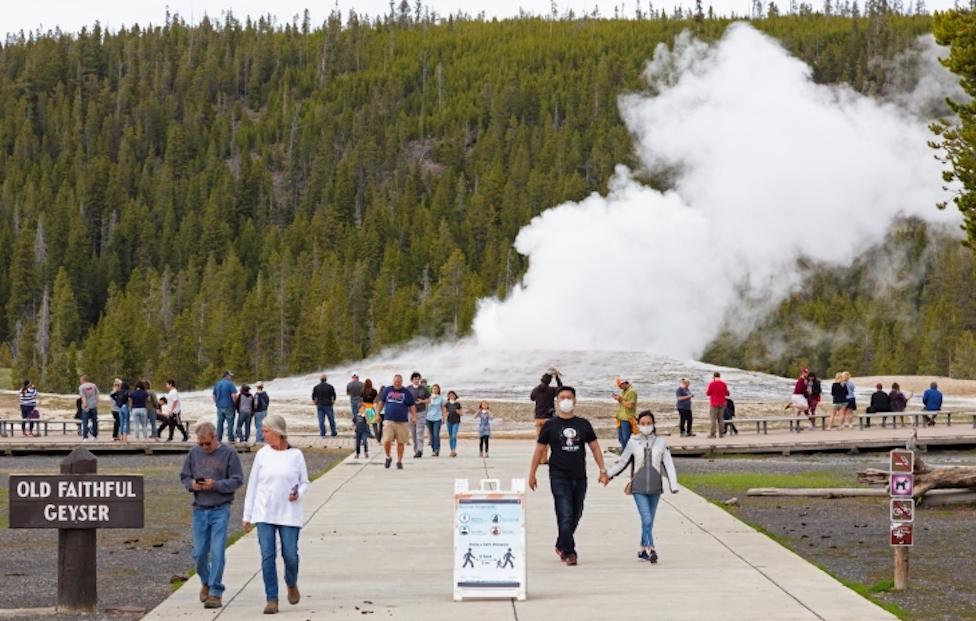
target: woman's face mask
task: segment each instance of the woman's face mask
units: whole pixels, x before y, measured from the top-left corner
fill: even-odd
[[[645,435],[649,435],[653,433],[655,429],[654,425],[640,425],[638,428],[641,434]]]
[[[565,413],[569,413],[573,411],[574,407],[574,403],[572,399],[563,399],[559,401],[559,408],[561,412]]]

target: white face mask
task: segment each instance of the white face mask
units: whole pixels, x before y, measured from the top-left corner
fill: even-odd
[[[655,429],[653,425],[642,425],[638,427],[641,434],[645,435],[649,435],[653,433]]]
[[[573,400],[569,399],[564,399],[559,401],[559,407],[560,411],[564,413],[568,413],[572,412],[574,408],[574,404]]]

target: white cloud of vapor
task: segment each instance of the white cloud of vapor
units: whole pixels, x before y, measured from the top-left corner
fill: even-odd
[[[659,45],[646,72],[650,92],[625,96],[620,101],[622,116],[635,137],[637,153],[649,171],[674,170],[673,189],[663,194],[639,183],[627,169],[619,167],[606,197],[597,195],[545,211],[520,231],[514,246],[530,260],[523,282],[503,301],[482,299],[474,326],[479,345],[493,349],[644,351],[681,357],[697,357],[743,293],[776,302],[798,283],[797,259],[844,264],[881,239],[893,217],[914,215],[933,220],[957,219],[958,213],[936,211],[935,204],[944,198],[939,165],[926,143],[930,136],[924,122],[902,107],[863,96],[846,87],[814,85],[809,67],[786,52],[777,42],[745,24],[734,24],[716,45],[705,45],[684,34],[671,50]]]

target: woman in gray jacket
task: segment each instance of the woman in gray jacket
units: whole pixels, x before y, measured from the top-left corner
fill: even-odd
[[[631,464],[631,491],[641,518],[641,549],[637,556],[639,560],[656,563],[658,559],[652,534],[654,519],[663,489],[662,474],[667,478],[669,488],[673,494],[679,491],[676,473],[669,449],[664,439],[656,436],[655,419],[651,410],[644,410],[638,416],[638,435],[631,436],[618,462],[608,469],[608,474],[611,479],[622,472],[627,466]]]

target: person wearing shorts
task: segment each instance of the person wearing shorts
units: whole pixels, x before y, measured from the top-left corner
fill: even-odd
[[[843,426],[847,407],[847,390],[842,373],[836,373],[831,389],[833,408],[826,430],[832,430],[836,419],[839,414],[840,420],[840,425]]]
[[[397,469],[403,469],[402,460],[405,445],[410,437],[410,425],[416,421],[416,411],[413,395],[403,385],[402,375],[398,374],[394,376],[393,385],[384,388],[380,395],[380,401],[383,405],[383,423],[382,440],[386,457],[385,468],[389,469],[392,462],[391,451],[393,441],[397,443]]]

